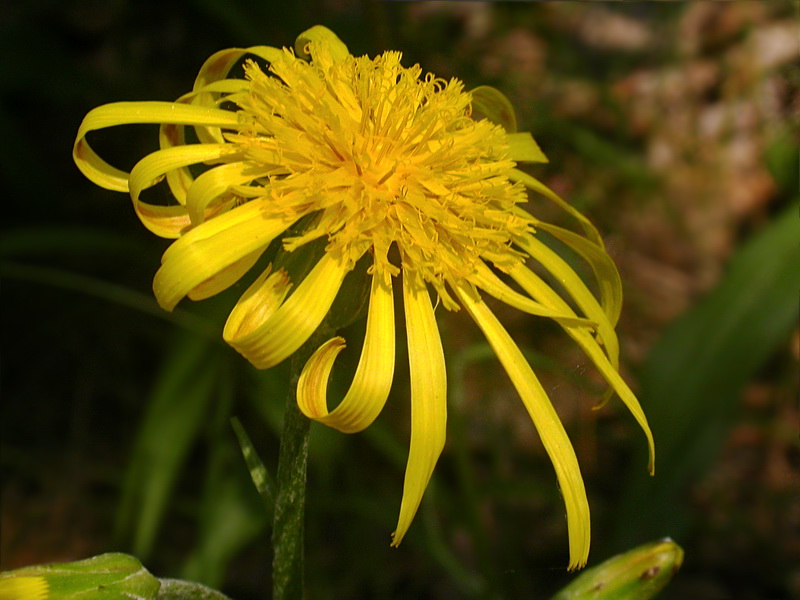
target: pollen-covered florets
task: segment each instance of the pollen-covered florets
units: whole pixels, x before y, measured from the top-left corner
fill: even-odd
[[[511,184],[505,175],[512,167],[503,128],[486,120],[471,119],[471,97],[457,78],[447,81],[422,72],[420,66],[402,67],[400,52],[387,52],[373,59],[363,56],[334,60],[325,44],[309,44],[310,62],[287,51],[264,72],[254,61],[245,66],[251,93],[234,97],[247,128],[229,139],[243,146],[248,158],[270,174],[242,191],[249,197],[264,196],[273,199],[276,213],[317,214],[311,225],[298,236],[284,241],[289,251],[317,237],[328,236],[329,250],[355,257],[372,247],[377,266],[397,274],[399,265],[390,265],[386,250],[396,243],[403,269],[422,277],[436,288],[447,307],[456,308],[443,285],[472,276],[477,260],[488,255],[498,262],[519,260],[511,247],[512,236],[525,234],[531,221],[513,214],[513,205],[526,200],[523,186]]]

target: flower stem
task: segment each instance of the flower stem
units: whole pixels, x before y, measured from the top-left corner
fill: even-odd
[[[305,363],[320,342],[320,334],[315,334],[292,356],[289,394],[283,422],[276,480],[276,491],[272,534],[273,556],[273,600],[302,600],[304,596],[304,519],[307,458],[310,420],[301,413],[296,403],[296,392],[298,379]]]

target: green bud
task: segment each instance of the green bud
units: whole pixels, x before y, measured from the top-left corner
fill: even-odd
[[[80,561],[33,566],[0,573],[0,600],[157,600],[160,585],[159,581],[146,570],[136,558],[120,553],[108,553]]]
[[[585,571],[571,583],[554,596],[551,600],[649,600],[662,590],[681,566],[684,554],[682,548],[668,538],[640,546],[630,551],[613,557],[599,565]]]

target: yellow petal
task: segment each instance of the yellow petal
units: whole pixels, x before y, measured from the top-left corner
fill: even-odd
[[[186,195],[186,207],[193,225],[197,225],[203,222],[206,210],[212,202],[225,194],[234,185],[241,185],[252,181],[264,175],[267,169],[257,167],[250,163],[236,162],[217,166],[198,176],[191,184]]]
[[[186,247],[205,239],[210,238],[228,229],[238,227],[250,221],[262,224],[266,221],[273,221],[271,200],[263,198],[257,198],[234,208],[189,230],[176,240],[165,252],[161,259],[162,264],[170,260],[173,256],[185,251]],[[290,224],[295,222],[287,219],[286,223]]]
[[[201,88],[197,88],[177,99],[175,103],[202,105],[218,109],[222,98],[228,99],[245,92],[249,87],[249,82],[243,79],[226,79],[212,82]],[[184,204],[187,192],[194,179],[188,168],[184,167],[168,172],[166,176],[169,187],[179,203]],[[159,144],[162,149],[185,145],[185,125],[180,124],[164,123],[159,130]],[[224,143],[225,141],[221,128],[217,127],[204,127],[198,126],[194,128],[200,143]]]
[[[146,228],[160,237],[171,239],[178,238],[191,227],[191,222],[187,212],[184,207],[179,205],[164,206],[153,205],[142,202],[140,202],[135,205],[137,215]]]
[[[554,192],[541,182],[528,174],[518,169],[511,169],[508,174],[509,179],[514,182],[520,182],[530,189],[541,194],[550,200],[580,223],[588,238],[601,247],[604,247],[602,239],[599,233],[593,224],[583,215]]]
[[[244,56],[251,54],[272,62],[282,56],[283,52],[277,48],[266,46],[255,46],[247,48],[232,48],[218,51],[206,60],[199,71],[193,87],[193,92],[182,97],[182,101],[188,101],[194,104],[211,106],[216,104],[221,93],[230,93],[224,82],[231,68],[239,62]],[[200,143],[220,143],[224,141],[222,131],[217,127],[211,126],[195,126],[195,132]],[[248,81],[244,85],[249,87]]]
[[[269,320],[282,305],[292,286],[287,273],[282,268],[272,273],[272,265],[269,265],[256,280],[252,283],[241,297],[227,319],[223,336],[227,342],[239,335],[245,335],[255,330],[265,322]]]
[[[534,236],[530,235],[515,240],[518,245],[550,272],[574,300],[587,317],[596,323],[598,334],[612,365],[617,369],[619,362],[619,346],[617,336],[613,326],[608,316],[597,300],[577,274],[559,255]]]
[[[189,188],[195,179],[188,167],[181,167],[167,172],[166,177],[169,188],[178,203],[182,205],[186,205],[186,196]],[[186,145],[185,134],[185,126],[174,124],[162,124],[159,129],[159,144],[162,149],[185,146]]]
[[[220,50],[209,57],[200,68],[193,87],[194,92],[209,92],[215,90],[208,87],[213,83],[224,80],[232,67],[245,55],[250,54],[260,57],[270,63],[283,57],[283,52],[277,48],[266,46],[255,46],[247,48],[232,48]]]
[[[543,222],[538,222],[537,228],[549,233],[570,247],[583,257],[593,270],[600,290],[600,300],[612,326],[616,326],[621,312],[623,292],[620,276],[615,264],[606,251],[586,238],[576,233],[558,226]]]
[[[95,184],[110,190],[127,192],[129,174],[110,165],[99,157],[89,145],[85,138],[89,132],[118,125],[152,123],[174,123],[190,125],[202,125],[220,127],[228,129],[239,129],[238,116],[234,112],[208,107],[165,102],[118,102],[104,105],[91,110],[85,117],[79,128],[73,150],[73,159],[83,174]]]
[[[616,367],[612,365],[604,352],[595,340],[593,336],[584,329],[567,325],[562,323],[562,327],[581,347],[606,381],[619,396],[630,411],[646,435],[649,452],[648,469],[652,475],[654,471],[654,443],[652,434],[643,411],[637,399],[620,375]],[[536,275],[524,266],[520,266],[511,270],[510,274],[520,285],[525,291],[542,303],[556,310],[571,310],[564,300]]]
[[[350,55],[348,48],[331,30],[323,26],[317,25],[305,31],[297,37],[295,45],[295,50],[298,56],[305,58],[309,57],[307,50],[308,42],[323,42],[328,46],[331,56],[336,62],[344,59]]]
[[[491,311],[473,290],[460,286],[455,291],[460,301],[483,332],[519,394],[539,434],[554,467],[566,508],[569,536],[570,558],[569,569],[579,568],[587,563],[590,541],[590,520],[589,507],[580,470],[574,450],[561,422],[546,393],[516,344]]]
[[[197,301],[211,297],[223,291],[240,280],[255,264],[263,253],[266,247],[263,247],[250,254],[238,260],[220,271],[188,292],[187,296],[192,300]]]
[[[269,368],[279,363],[296,351],[318,327],[328,312],[337,294],[348,268],[346,261],[338,259],[329,253],[323,256],[318,263],[274,313],[263,309],[252,301],[238,304],[231,313],[223,331],[223,338],[255,366],[260,369]]]
[[[398,524],[392,536],[392,546],[399,545],[407,531],[417,510],[436,463],[443,448],[446,434],[446,373],[444,355],[432,305],[425,284],[406,274],[403,278],[403,292],[407,333],[411,390],[411,439]]]
[[[529,132],[507,134],[506,139],[509,145],[509,158],[518,162],[525,162],[548,163],[549,161]]]
[[[390,279],[387,287],[377,268],[373,274],[368,317],[365,337],[360,359],[350,388],[341,403],[330,413],[327,407],[327,383],[336,357],[346,344],[341,337],[334,338],[325,343],[311,356],[300,376],[297,389],[297,399],[300,409],[306,416],[346,433],[361,431],[372,423],[381,411],[389,395],[394,373],[395,351],[395,335],[393,297]]]
[[[270,208],[266,200],[255,200],[229,211],[202,224],[174,242],[163,255],[161,267],[155,275],[153,287],[158,302],[165,310],[170,310],[193,289],[242,258],[267,246],[291,224],[290,220],[273,219],[265,216],[264,211]]]
[[[215,161],[226,155],[230,156],[236,153],[237,149],[233,144],[192,144],[167,148],[156,151],[146,156],[135,165],[130,174],[129,182],[130,192],[134,202],[137,203],[139,196],[143,190],[156,184],[167,173],[175,169],[204,162]]]
[[[590,320],[578,317],[572,311],[568,313],[555,311],[515,291],[507,285],[482,262],[477,262],[476,267],[476,272],[470,279],[474,284],[499,300],[526,313],[566,322],[573,325],[593,328],[597,325]]]

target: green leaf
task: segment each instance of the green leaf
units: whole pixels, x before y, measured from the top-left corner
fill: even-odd
[[[76,562],[51,564],[28,567],[0,574],[0,600],[157,600],[160,582],[146,570],[136,558],[125,554],[109,553]]]
[[[643,465],[637,465],[623,490],[614,547],[627,547],[643,536],[654,537],[669,535],[677,538],[691,525],[692,515],[689,505],[682,501],[692,483],[698,480],[709,468],[735,418],[741,391],[757,370],[787,339],[798,321],[797,300],[800,287],[800,225],[797,202],[735,254],[721,283],[707,297],[670,327],[651,352],[641,374],[641,400],[656,439],[657,464],[655,478],[643,476]]]
[[[262,499],[269,518],[272,519],[274,508],[274,492],[275,486],[264,464],[258,455],[249,437],[238,419],[234,417],[231,420],[231,424],[237,437],[241,450],[250,474],[251,479]]]
[[[551,600],[647,600],[652,598],[664,588],[681,566],[684,554],[682,549],[669,538],[659,541],[645,544],[625,553],[612,557],[599,565],[583,572],[571,583],[554,596]]]
[[[798,163],[800,159],[800,147],[796,133],[788,128],[784,131],[779,131],[764,152],[764,163],[780,188],[791,195],[800,188],[800,170]]]
[[[127,475],[117,524],[118,534],[134,529],[134,550],[138,556],[147,556],[151,551],[175,483],[188,454],[202,427],[216,388],[215,383],[218,373],[218,358],[212,343],[197,336],[182,334],[172,348],[167,352],[163,366],[148,404],[147,412],[140,428]]]
[[[272,514],[267,512],[254,491],[226,427],[221,432],[227,434],[212,441],[210,448],[212,453],[207,482],[204,491],[197,543],[183,568],[182,577],[201,582],[214,588],[223,585],[227,565],[234,557],[256,538],[262,535]]]

